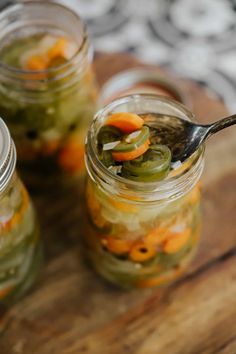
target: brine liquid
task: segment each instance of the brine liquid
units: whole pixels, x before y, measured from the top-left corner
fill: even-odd
[[[9,305],[25,293],[31,286],[40,268],[42,259],[42,248],[37,221],[33,207],[26,191],[19,180],[16,180],[14,184],[4,196],[0,198],[0,209],[1,213],[0,224],[0,304]]]
[[[87,203],[89,216],[90,230],[85,236],[89,258],[97,272],[109,281],[122,287],[140,287],[159,286],[175,279],[185,270],[196,251],[200,230],[200,191],[198,185],[187,195],[169,203],[143,204],[135,203],[135,200],[119,199],[113,196],[109,196],[96,186],[92,181],[88,181],[87,190]]]

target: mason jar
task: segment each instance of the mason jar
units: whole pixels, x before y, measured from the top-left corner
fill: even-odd
[[[73,11],[59,4],[52,2],[37,2],[31,1],[7,7],[0,15],[0,114],[8,125],[17,149],[19,169],[24,179],[29,186],[38,187],[42,185],[54,185],[56,181],[68,183],[84,175],[84,142],[88,126],[97,106],[97,88],[92,67],[92,51],[83,22]]]
[[[34,209],[26,189],[19,178],[15,170],[16,158],[16,153],[15,146],[11,138],[8,130],[2,119],[0,119],[0,305],[9,305],[25,293],[31,286],[37,274],[41,264],[42,256],[42,248],[39,233],[39,229]]]
[[[181,275],[188,266],[196,251],[199,239],[201,225],[199,180],[202,173],[204,160],[204,148],[202,147],[180,166],[171,170],[167,178],[156,182],[149,182],[135,181],[113,174],[111,170],[105,167],[99,158],[97,150],[97,133],[106,120],[111,114],[119,112],[130,112],[138,114],[164,114],[177,116],[187,120],[195,121],[194,115],[180,103],[160,96],[143,94],[144,95],[132,95],[116,99],[97,113],[88,132],[86,148],[86,164],[88,173],[86,194],[88,217],[88,230],[85,235],[87,254],[95,270],[107,280],[121,287],[132,287],[143,288],[163,285],[172,281]]]

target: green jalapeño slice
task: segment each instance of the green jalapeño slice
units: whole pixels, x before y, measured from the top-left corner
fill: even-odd
[[[113,150],[119,152],[128,152],[132,151],[136,149],[142,145],[148,140],[149,136],[149,129],[147,126],[143,126],[141,130],[138,130],[131,133],[127,135],[124,135],[121,141],[118,145],[115,146]]]
[[[131,179],[139,181],[155,181],[164,179],[168,174],[170,168],[171,154],[170,150],[167,146],[163,145],[151,145],[146,153],[139,157],[133,160],[129,161],[124,161],[122,171],[122,176]]]

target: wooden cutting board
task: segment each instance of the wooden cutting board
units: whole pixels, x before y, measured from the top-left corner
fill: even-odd
[[[2,322],[9,324],[0,338],[0,354],[121,354],[125,353],[140,354],[236,354],[236,126],[220,133],[207,144],[206,165],[203,180],[203,213],[204,221],[202,239],[197,257],[186,275],[171,286],[159,289],[123,291],[114,288],[98,277],[84,263],[81,253],[80,239],[83,228],[83,221],[80,216],[83,210],[83,204],[76,194],[60,191],[50,196],[35,195],[34,199],[39,212],[45,246],[46,260],[40,279],[31,292],[7,313],[2,314]],[[192,83],[179,81],[182,87],[192,100],[192,108],[200,122],[209,122],[228,114],[224,105],[208,95]],[[133,57],[125,55],[100,55],[96,55],[95,66],[100,84],[113,74],[121,70],[140,65]]]

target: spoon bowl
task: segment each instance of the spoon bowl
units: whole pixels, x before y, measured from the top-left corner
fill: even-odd
[[[206,139],[221,130],[232,125],[236,124],[236,115],[229,116],[211,124],[206,125],[202,125],[171,115],[152,113],[146,120],[146,124],[152,128],[153,134],[152,140],[157,144],[163,144],[168,146],[172,153],[172,157],[171,162],[176,162],[178,161],[183,162],[195,152]]]

